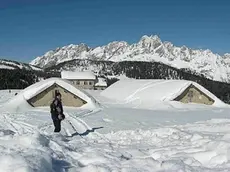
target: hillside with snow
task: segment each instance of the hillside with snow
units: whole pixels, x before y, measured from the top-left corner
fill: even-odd
[[[116,41],[112,42],[107,45],[101,47],[91,48],[85,44],[73,45],[73,44],[52,50],[46,53],[42,56],[36,58],[29,64],[36,65],[42,67],[49,67],[68,61],[75,59],[85,59],[97,61],[111,61],[113,62],[130,61],[160,62],[179,69],[183,69],[185,68],[203,75],[208,78],[214,80],[226,82],[230,82],[230,67],[229,69],[230,61],[230,55],[226,54],[222,56],[215,54],[209,50],[196,50],[186,47],[187,46],[178,47],[167,41],[163,41],[157,36],[143,36],[139,42],[130,45],[124,41]]]
[[[10,70],[19,69],[32,70],[37,71],[41,71],[44,69],[35,66],[33,65],[32,65],[25,63],[14,61],[12,60],[0,59],[0,69],[6,69]]]
[[[47,78],[53,76],[58,76],[58,74],[51,72],[46,72],[41,68],[25,63],[20,62],[12,60],[2,59],[0,59],[0,79],[1,77],[0,84],[0,89],[21,89],[25,88],[34,83],[44,78]]]

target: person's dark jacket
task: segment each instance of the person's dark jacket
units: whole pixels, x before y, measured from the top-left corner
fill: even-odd
[[[63,115],[63,109],[62,102],[60,100],[56,99],[54,99],[50,106],[51,114],[52,119],[55,120],[59,120],[58,117],[58,115]]]

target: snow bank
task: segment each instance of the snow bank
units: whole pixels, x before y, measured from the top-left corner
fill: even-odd
[[[86,104],[81,107],[82,108],[93,108],[97,106],[97,103],[95,99],[88,94],[87,94],[73,86],[69,81],[59,78],[48,78],[50,79],[43,80],[32,85],[23,90],[17,95],[2,105],[2,108],[8,109],[6,110],[10,112],[19,111],[24,111],[25,109],[28,110],[32,108],[34,108],[26,101],[33,97],[51,86],[55,83],[68,90],[75,95],[76,95],[87,102]]]
[[[178,102],[171,103],[178,96],[191,84],[195,86],[207,95],[214,100],[213,106],[228,106],[217,98],[217,97],[200,85],[194,82],[185,80],[145,80],[127,79],[125,80],[118,81],[109,87],[105,90],[101,92],[101,95],[107,98],[115,100],[121,102],[126,103],[130,103],[139,107],[150,108],[157,105],[162,106],[160,105],[165,105],[172,106],[173,104],[178,106]]]
[[[96,78],[96,77],[92,72],[88,71],[82,71],[84,72],[76,71],[62,71],[61,74],[61,78],[66,79],[75,79],[84,80],[86,79],[91,80],[95,80]]]
[[[13,97],[15,97],[15,94],[17,94],[22,90],[18,89],[11,89],[9,90],[0,90],[0,104],[4,103],[9,100]]]
[[[7,172],[9,171],[22,172],[43,171],[52,172],[52,158],[50,152],[52,151],[46,151],[50,148],[48,148],[49,144],[49,140],[37,133],[32,134],[28,134],[18,135],[12,132],[10,133],[12,134],[5,134],[0,136],[0,168],[1,166],[0,172]]]

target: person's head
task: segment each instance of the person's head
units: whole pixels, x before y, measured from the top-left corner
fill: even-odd
[[[57,98],[55,99],[61,100],[61,94],[59,93],[57,93],[55,97]]]

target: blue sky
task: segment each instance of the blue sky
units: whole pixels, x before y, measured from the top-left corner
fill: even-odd
[[[211,49],[213,52],[222,54],[226,52],[230,52],[230,3],[226,0],[219,1],[205,0],[162,0],[158,1],[152,0],[59,0],[0,0],[0,57],[26,62],[30,61],[36,57],[42,55],[49,50],[69,44],[74,44],[85,43],[92,47],[103,45],[116,40],[118,41],[123,40],[129,43],[137,42],[144,35],[153,35],[157,34],[163,41],[171,41],[174,45],[179,46],[185,45],[192,48],[196,48]]]

